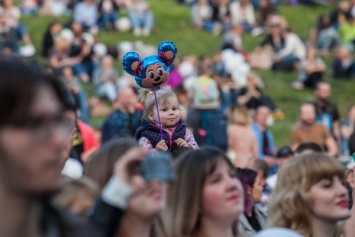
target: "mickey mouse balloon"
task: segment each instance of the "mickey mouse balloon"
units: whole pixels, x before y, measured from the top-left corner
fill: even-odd
[[[128,52],[123,58],[123,67],[126,72],[135,77],[136,83],[141,87],[150,89],[158,87],[163,84],[169,79],[170,71],[170,66],[173,62],[175,58],[177,53],[177,49],[173,43],[169,41],[163,41],[159,46],[157,55],[148,56],[142,59],[140,57],[136,52]]]

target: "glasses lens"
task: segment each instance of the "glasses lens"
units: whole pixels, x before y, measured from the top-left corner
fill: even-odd
[[[59,116],[54,116],[50,118],[42,119],[42,121],[37,121],[34,125],[29,128],[33,135],[36,140],[40,142],[44,142],[49,140],[53,135],[54,133],[58,133],[62,136],[69,136],[70,132],[72,131],[74,127],[74,123],[68,117],[61,115],[57,115]]]

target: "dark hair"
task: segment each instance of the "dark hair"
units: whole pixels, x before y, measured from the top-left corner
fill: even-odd
[[[253,170],[245,168],[236,168],[237,174],[237,176],[240,180],[243,187],[244,193],[244,211],[245,215],[251,213],[252,209],[252,204],[250,195],[248,194],[248,190],[249,186],[251,189],[254,185],[257,175],[257,173]]]
[[[265,160],[258,158],[259,159],[255,159],[254,164],[254,169],[257,173],[260,169],[263,173],[263,178],[266,179],[269,175],[269,166]]]
[[[212,74],[212,70],[209,66],[205,65],[202,63],[200,63],[197,68],[197,72],[198,76],[200,76],[208,74],[208,76],[212,76],[209,74]]]
[[[170,152],[174,159],[188,151],[193,150],[189,147],[177,147],[171,150],[170,151]]]
[[[323,152],[323,150],[321,146],[316,143],[312,142],[304,142],[300,144],[299,144],[297,148],[295,149],[295,153],[297,154],[301,154],[307,150],[309,150],[315,153],[319,153]]]
[[[317,25],[317,29],[319,34],[319,31],[327,28],[331,26],[331,24],[328,16],[326,15],[322,15],[318,18]],[[326,19],[328,19],[328,22],[326,23],[323,21]]]
[[[277,158],[287,158],[289,156],[293,155],[294,153],[292,149],[288,146],[283,146],[285,147],[281,147],[278,151],[276,155]]]
[[[47,27],[47,32],[50,32],[53,26],[59,24],[61,24],[61,22],[57,20],[54,20],[50,22]]]
[[[36,61],[28,62],[16,57],[10,57],[4,58],[0,58],[0,108],[1,112],[0,119],[0,127],[18,122],[23,118],[27,116],[34,98],[39,87],[44,86],[50,87],[55,93],[59,101],[63,105],[65,98],[66,92],[65,88],[57,77],[45,73],[43,69]]]
[[[64,110],[67,111],[71,111],[75,113],[76,115],[77,107],[73,94],[69,91],[67,91],[67,92],[64,99]]]

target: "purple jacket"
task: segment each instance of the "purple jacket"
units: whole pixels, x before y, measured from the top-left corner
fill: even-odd
[[[154,149],[161,139],[160,136],[160,127],[153,123],[148,120],[145,120],[142,126],[137,129],[135,136],[138,142],[141,137],[146,137],[151,143]],[[177,146],[175,142],[174,141],[179,138],[185,139],[186,129],[186,124],[181,121],[176,125],[176,126],[173,131],[169,135],[169,133],[163,130],[163,138],[168,146],[169,150],[173,149]]]

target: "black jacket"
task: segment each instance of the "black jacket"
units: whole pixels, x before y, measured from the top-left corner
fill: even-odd
[[[49,236],[66,237],[113,237],[116,233],[124,213],[124,211],[120,209],[105,203],[100,197],[96,202],[94,210],[87,221],[81,221],[77,218],[71,214],[59,210],[54,207],[46,201],[43,202],[42,220],[42,224],[44,228]]]
[[[105,202],[100,198],[99,198],[96,203],[92,214],[89,219],[90,224],[92,224],[101,231],[102,235],[99,236],[107,237],[111,237],[115,236],[115,232],[116,233],[121,221],[124,214],[124,211],[116,207],[110,205]]]

